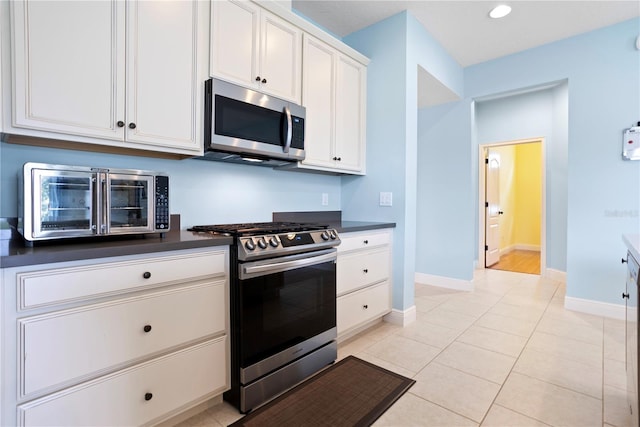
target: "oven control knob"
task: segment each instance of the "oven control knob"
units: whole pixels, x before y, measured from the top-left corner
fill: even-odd
[[[259,238],[257,242],[259,247],[262,249],[266,249],[268,245],[264,238]]]
[[[321,234],[321,238],[326,241],[329,240],[330,237],[328,232],[327,231],[323,231]]]
[[[245,245],[244,245],[247,250],[251,251],[255,249],[255,245],[252,239],[248,239],[247,241],[246,239]]]
[[[274,235],[269,241],[270,245],[275,248],[276,247],[278,247],[279,243],[276,237]]]
[[[328,233],[330,234],[330,238],[333,240],[335,240],[337,237],[336,231],[332,230]]]

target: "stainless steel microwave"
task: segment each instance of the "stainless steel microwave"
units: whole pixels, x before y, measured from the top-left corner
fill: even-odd
[[[37,163],[26,163],[19,179],[19,216],[18,229],[26,240],[31,241],[65,238],[166,232],[170,229],[169,218],[169,178],[166,174],[148,171],[123,169],[95,168]]]
[[[204,159],[257,164],[267,166],[277,166],[301,160],[305,157],[304,143],[305,117],[305,108],[297,104],[216,79],[208,79],[205,83],[205,151]]]

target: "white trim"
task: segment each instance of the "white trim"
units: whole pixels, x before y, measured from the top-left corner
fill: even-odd
[[[559,281],[563,283],[566,283],[566,272],[554,269],[549,268],[544,271],[544,272],[543,276],[552,280]]]
[[[478,252],[477,269],[485,269],[485,229],[486,225],[485,220],[485,166],[486,150],[492,147],[496,147],[528,143],[535,143],[539,142],[541,145],[541,201],[540,224],[541,228],[540,245],[540,272],[546,271],[546,197],[546,141],[544,137],[536,137],[534,138],[483,144],[478,144],[478,247]]]
[[[599,316],[621,320],[625,320],[625,305],[608,303],[603,302],[572,297],[565,297],[564,307],[569,310],[581,312]]]
[[[473,291],[474,287],[473,282],[465,280],[433,275],[424,273],[415,273],[415,282],[417,283],[440,287],[457,290],[468,291]]]
[[[394,309],[388,314],[383,317],[384,321],[392,324],[397,325],[404,327],[416,321],[417,313],[416,306],[414,305],[403,311]]]

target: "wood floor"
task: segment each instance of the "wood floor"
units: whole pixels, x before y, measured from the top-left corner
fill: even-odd
[[[494,269],[533,274],[540,274],[540,252],[536,251],[518,250],[514,250],[504,255],[501,255],[499,262],[489,267],[489,268]]]

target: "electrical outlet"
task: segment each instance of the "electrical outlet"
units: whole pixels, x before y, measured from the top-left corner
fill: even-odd
[[[380,192],[380,196],[379,205],[382,206],[392,206],[392,192]]]
[[[322,206],[328,206],[329,202],[329,197],[328,193],[322,193]]]

